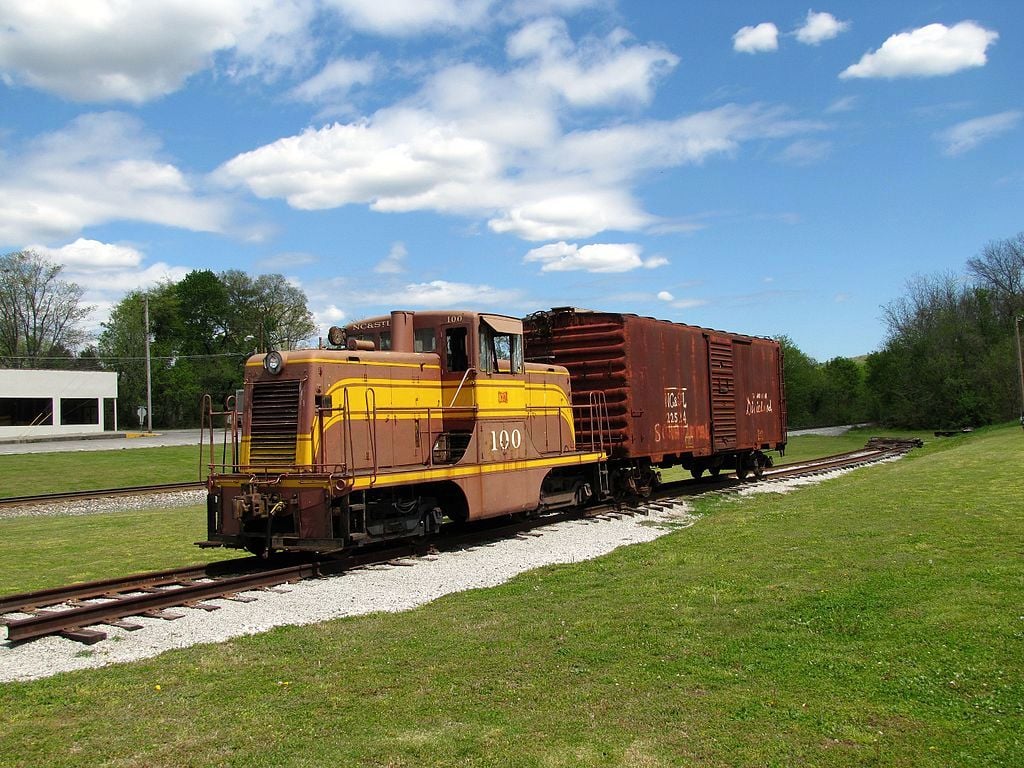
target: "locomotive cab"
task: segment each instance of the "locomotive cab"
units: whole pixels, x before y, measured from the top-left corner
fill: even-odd
[[[522,322],[512,317],[472,312],[397,312],[331,330],[332,348],[275,352],[252,357],[246,365],[244,409],[236,462],[210,466],[207,544],[243,547],[259,552],[287,549],[325,551],[432,532],[445,520],[464,521],[535,510],[590,494],[580,467],[594,465],[603,455],[576,448],[568,372],[561,366],[524,363]]]

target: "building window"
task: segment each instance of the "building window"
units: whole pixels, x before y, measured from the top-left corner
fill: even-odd
[[[48,398],[0,398],[0,426],[49,426],[53,424],[52,399]]]
[[[60,425],[99,425],[99,411],[98,398],[61,398],[60,403]]]

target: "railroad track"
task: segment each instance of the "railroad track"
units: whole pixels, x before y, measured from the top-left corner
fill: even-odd
[[[40,504],[57,503],[67,501],[76,501],[114,496],[142,495],[164,493],[186,490],[198,490],[205,487],[205,482],[199,480],[125,487],[120,488],[85,490],[46,494],[31,495],[0,498],[0,507]]]
[[[90,645],[108,637],[101,626],[113,626],[128,630],[141,629],[141,625],[126,620],[134,616],[146,616],[171,620],[182,616],[166,609],[180,607],[216,610],[219,606],[206,601],[214,599],[251,600],[239,593],[269,589],[308,578],[338,574],[356,567],[382,563],[403,564],[402,559],[435,551],[472,546],[512,535],[539,535],[536,529],[569,519],[580,518],[578,510],[549,513],[537,518],[490,524],[429,541],[415,541],[327,559],[279,558],[270,564],[258,558],[227,560],[205,566],[193,566],[32,592],[0,598],[0,615],[27,614],[24,618],[7,618],[0,621],[7,626],[8,643],[20,643],[50,635],[58,635]],[[645,514],[680,497],[735,490],[749,485],[733,477],[720,478],[718,482],[684,481],[662,485],[649,499],[633,503],[603,504],[585,509],[585,518]],[[762,482],[812,475],[876,462],[905,453],[915,445],[909,442],[881,445],[815,460],[766,469]]]

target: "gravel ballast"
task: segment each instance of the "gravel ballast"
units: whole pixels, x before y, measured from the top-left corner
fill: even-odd
[[[37,679],[64,672],[153,657],[171,649],[224,641],[233,637],[261,632],[276,626],[309,624],[347,616],[409,610],[450,593],[498,585],[525,571],[547,565],[578,562],[599,557],[619,547],[649,541],[697,521],[685,503],[679,502],[666,507],[650,507],[646,515],[567,521],[542,528],[542,534],[510,538],[471,548],[406,560],[409,565],[366,568],[323,579],[308,580],[286,587],[287,592],[247,592],[257,600],[246,603],[224,600],[207,601],[222,607],[214,612],[185,608],[170,609],[184,616],[176,620],[131,618],[144,628],[134,632],[103,626],[109,637],[90,647],[61,637],[48,637],[14,646],[7,642],[4,628],[0,645],[0,682]],[[818,482],[848,471],[840,470],[805,480],[750,484],[742,489],[743,493],[769,492],[783,493],[794,487]],[[59,514],[90,514],[65,510]]]

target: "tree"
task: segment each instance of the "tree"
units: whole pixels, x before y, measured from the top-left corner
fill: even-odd
[[[13,368],[42,367],[42,358],[59,357],[71,359],[73,350],[87,340],[88,335],[79,325],[93,309],[80,303],[84,291],[79,285],[59,278],[64,266],[53,264],[34,251],[19,251],[0,256],[0,364]]]
[[[952,428],[981,425],[1013,417],[1016,358],[1011,354],[1010,333],[1000,307],[1006,299],[997,299],[991,287],[972,284],[949,274],[914,279],[908,286],[908,294],[884,307],[884,316],[890,330],[883,350],[869,358],[868,381],[879,416],[889,424],[914,428]]]
[[[291,349],[316,331],[302,291],[290,285],[280,274],[254,278],[237,270],[216,274],[208,270],[196,270],[177,283],[165,283],[145,293],[130,293],[114,309],[99,341],[103,358],[112,358],[121,374],[120,387],[123,419],[133,420],[139,404],[145,402],[143,303],[149,298],[154,422],[159,426],[186,426],[197,422],[202,394],[210,394],[217,405],[242,384],[242,361],[257,348]]]
[[[790,338],[781,335],[778,340],[782,348],[788,424],[791,428],[802,428],[820,425],[817,414],[820,409],[822,395],[821,378],[817,362],[800,350]]]
[[[221,273],[220,278],[227,292],[232,313],[230,325],[238,343],[260,351],[271,349],[294,349],[316,332],[316,326],[312,314],[308,309],[304,292],[291,284],[280,274],[261,275],[254,279],[237,269]]]
[[[993,294],[1005,321],[1012,322],[1024,311],[1024,231],[1015,236],[1004,240],[990,242],[983,249],[980,255],[971,259],[967,263],[968,270],[979,286],[990,290]]]

